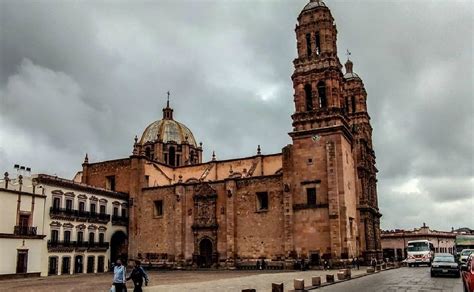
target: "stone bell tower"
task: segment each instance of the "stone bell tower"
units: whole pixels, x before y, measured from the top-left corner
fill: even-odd
[[[357,234],[355,177],[352,147],[353,139],[349,120],[344,107],[344,81],[341,64],[337,55],[337,29],[329,8],[320,0],[311,0],[300,13],[296,27],[297,49],[298,57],[293,61],[295,69],[292,77],[294,92],[295,111],[292,116],[293,130],[290,135],[294,143],[283,150],[284,184],[285,188],[284,199],[285,209],[285,230],[293,230],[292,234],[285,234],[285,250],[289,256],[324,258],[328,259],[346,258],[358,255],[356,240]]]

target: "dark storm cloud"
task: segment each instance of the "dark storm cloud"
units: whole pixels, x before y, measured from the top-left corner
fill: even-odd
[[[78,170],[86,151],[92,161],[129,156],[134,136],[141,134],[148,123],[160,118],[166,90],[171,90],[175,117],[191,128],[197,140],[203,142],[206,159],[215,150],[219,159],[254,155],[259,143],[266,154],[277,152],[291,141],[287,134],[292,129],[290,116],[293,111],[292,62],[296,54],[294,30],[297,15],[307,1],[74,1],[0,1],[0,166],[7,171],[13,163],[27,164],[36,170],[70,177]],[[379,198],[384,228],[411,228],[431,219],[431,226],[440,229],[474,224],[468,206],[473,206],[474,180],[473,160],[472,7],[468,1],[392,1],[327,1],[337,22],[340,60],[345,62],[345,49],[351,49],[356,72],[363,78],[369,97],[369,110],[372,118],[379,176]],[[457,215],[440,218],[432,214],[445,209]]]

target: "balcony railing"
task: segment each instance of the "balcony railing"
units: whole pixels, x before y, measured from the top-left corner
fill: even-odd
[[[68,219],[73,220],[77,219],[79,221],[86,221],[98,223],[105,223],[109,222],[111,217],[109,214],[90,212],[79,210],[50,207],[50,216],[54,219]]]
[[[47,245],[49,250],[56,249],[62,249],[67,248],[79,250],[78,249],[86,250],[96,249],[100,249],[98,250],[106,249],[105,250],[109,248],[109,242],[99,242],[77,241],[70,241],[48,240],[48,241]]]
[[[130,218],[122,216],[114,215],[112,217],[112,224],[115,225],[124,225],[124,226],[128,225],[129,219]]]
[[[25,226],[21,226],[14,226],[14,233],[15,235],[24,236],[36,236],[37,234],[37,227]]]

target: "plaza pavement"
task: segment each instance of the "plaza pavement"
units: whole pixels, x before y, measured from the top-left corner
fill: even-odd
[[[332,270],[330,271],[314,271],[294,272],[264,273],[253,275],[249,275],[236,278],[221,279],[203,282],[166,285],[161,285],[148,287],[143,291],[150,292],[205,292],[239,292],[245,289],[253,288],[258,292],[271,291],[271,283],[284,283],[285,292],[293,288],[293,279],[304,279],[305,283],[305,287],[311,285],[311,277],[316,276],[321,276],[323,284],[325,281],[325,274],[332,274],[336,277],[338,270]],[[359,270],[352,270],[352,277],[356,276],[366,274],[366,268],[362,268]]]

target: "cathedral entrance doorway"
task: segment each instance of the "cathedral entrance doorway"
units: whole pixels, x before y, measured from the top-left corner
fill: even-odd
[[[207,268],[211,267],[212,263],[213,246],[211,240],[205,238],[200,241],[199,248],[200,255],[199,258],[199,267]]]

